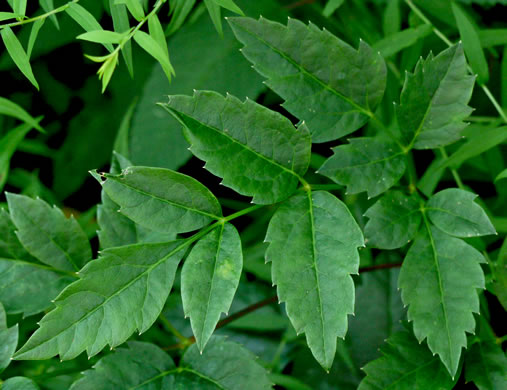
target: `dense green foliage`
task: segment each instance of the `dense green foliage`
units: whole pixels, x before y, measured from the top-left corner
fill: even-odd
[[[0,56],[0,307],[0,386],[1,390],[246,389],[448,389],[465,387],[492,390],[507,389],[507,368],[502,321],[507,304],[507,24],[497,16],[505,11],[505,1],[441,0],[255,0],[39,0],[8,0],[0,11],[0,33],[4,49]]]

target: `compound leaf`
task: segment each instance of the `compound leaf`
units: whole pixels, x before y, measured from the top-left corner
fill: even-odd
[[[327,370],[331,367],[336,349],[337,336],[344,337],[347,329],[347,315],[353,313],[354,305],[354,285],[350,274],[358,273],[359,259],[357,247],[364,245],[362,233],[346,206],[330,193],[319,191],[297,194],[282,204],[270,221],[265,241],[270,243],[266,255],[266,260],[272,262],[272,278],[277,287],[279,300],[285,302],[287,313],[297,333],[305,332],[308,345],[317,361]]]
[[[10,364],[11,358],[15,351],[17,345],[18,339],[18,326],[17,324],[11,328],[7,328],[6,314],[3,306],[0,302],[0,373]]]
[[[379,53],[373,51],[362,39],[357,50],[325,30],[321,30],[313,24],[306,25],[298,20],[289,19],[287,26],[262,18],[258,19],[235,17],[227,19],[237,37],[245,46],[242,52],[260,74],[267,78],[267,85],[285,100],[284,107],[299,119],[306,122],[312,134],[313,142],[325,142],[339,138],[356,130],[367,122],[382,99],[386,82],[386,70],[384,61]]]
[[[126,341],[134,331],[144,332],[151,326],[160,313],[171,289],[177,267],[189,242],[185,239],[168,243],[148,244],[140,244],[108,249],[102,252],[102,257],[87,264],[80,272],[81,278],[62,291],[55,301],[56,308],[47,314],[40,322],[40,327],[14,357],[21,360],[37,360],[50,358],[58,354],[62,360],[73,359],[86,349],[90,357],[100,352],[107,344],[114,347]]]
[[[495,229],[484,211],[474,200],[478,196],[470,192],[455,188],[450,188],[439,192],[431,197],[426,206],[427,213],[432,223],[447,234],[458,237],[474,237],[492,234],[496,234]]]
[[[182,271],[181,292],[185,316],[189,316],[198,347],[202,351],[213,332],[222,312],[228,312],[238,285],[241,274],[243,259],[239,234],[231,224],[226,223],[220,225],[209,233],[194,246],[184,264]]]
[[[408,196],[400,191],[390,191],[366,211],[364,215],[370,219],[365,227],[365,231],[366,243],[370,246],[383,249],[394,249],[402,247],[410,241],[416,234],[419,228],[421,221],[421,214],[418,200],[415,195]]]
[[[114,388],[123,389],[130,389],[134,388],[141,389],[156,388],[162,390],[171,388],[166,381],[170,377],[164,376],[165,372],[175,368],[174,362],[169,355],[153,344],[136,341],[129,341],[125,347],[119,348],[114,352],[100,359],[93,368],[84,372],[84,376],[72,385],[71,390],[109,390]],[[146,385],[141,387],[142,383]]]
[[[403,140],[407,148],[425,149],[430,148],[435,148],[449,144],[461,138],[461,132],[467,125],[462,121],[468,117],[473,110],[467,105],[472,93],[475,77],[467,74],[466,62],[462,45],[458,44],[443,51],[435,57],[431,54],[425,59],[419,60],[413,74],[407,73],[400,100],[400,104],[397,108],[397,117]]]
[[[178,233],[187,232],[198,229],[217,219],[221,218],[222,212],[219,202],[209,190],[193,178],[174,171],[162,168],[140,167],[128,167],[119,174],[103,174],[105,181],[100,181],[105,192],[113,201],[121,207],[120,212],[135,222],[150,229],[161,232],[171,232]]]
[[[73,216],[66,218],[61,210],[55,207],[51,207],[41,199],[32,199],[26,196],[7,193],[6,195],[12,220],[17,229],[17,236],[28,252],[42,262],[60,270],[69,271],[77,271],[92,258],[90,245],[86,235]]]
[[[246,196],[253,196],[253,203],[264,204],[276,203],[290,196],[295,190],[299,180],[309,166],[311,142],[309,134],[304,124],[297,129],[283,116],[248,99],[244,103],[230,95],[224,97],[217,93],[208,91],[196,91],[192,97],[184,96],[169,96],[169,103],[162,105],[185,126],[185,135],[191,145],[191,150],[194,155],[207,162],[205,167],[212,173],[223,178],[223,184]]]
[[[369,197],[375,197],[388,189],[396,183],[401,177],[405,171],[406,167],[406,160],[404,154],[395,143],[377,138],[366,138],[354,138],[349,140],[349,144],[337,146],[333,150],[334,154],[326,160],[318,172],[328,177],[337,183],[347,186],[347,192],[352,194],[367,191]]]
[[[427,224],[427,229],[421,232],[408,252],[401,269],[399,280],[399,285],[402,291],[402,300],[408,307],[408,319],[413,322],[415,335],[420,342],[426,337],[430,351],[438,355],[453,378],[457,371],[462,347],[466,346],[466,332],[474,332],[475,322],[473,313],[479,313],[479,300],[477,289],[484,288],[485,280],[480,264],[485,259],[478,251],[460,239],[454,238]]]
[[[421,345],[412,335],[407,332],[400,332],[391,336],[386,343],[381,349],[382,356],[366,365],[364,369],[366,376],[360,384],[358,390],[377,390],[381,389],[400,390],[423,389],[440,389],[438,390],[452,389],[454,385],[453,381],[448,374],[445,368],[437,357],[434,357],[425,345]]]

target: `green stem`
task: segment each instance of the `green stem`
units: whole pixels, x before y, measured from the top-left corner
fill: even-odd
[[[464,185],[456,169],[453,168],[449,166],[449,168],[454,179],[459,188],[463,190],[465,189]],[[439,149],[444,159],[444,160],[448,159],[448,156],[446,151],[444,147],[440,147]]]
[[[170,322],[161,312],[159,318],[166,328],[177,338],[184,344],[188,342],[188,338],[187,338],[180,333]]]
[[[9,24],[0,25],[0,30],[1,30],[7,27],[13,27],[30,23],[34,22],[38,20],[45,19],[50,16],[61,12],[66,10],[68,8],[73,4],[79,2],[79,0],[73,0],[68,3],[63,5],[48,12],[35,17],[30,18],[26,19],[16,22],[8,23]]]
[[[453,44],[440,30],[435,27],[432,23],[416,5],[410,0],[405,0],[405,2],[418,17],[425,23],[431,26],[434,33],[443,41],[449,46],[452,46]],[[507,123],[507,115],[491,92],[486,85],[480,84],[481,89],[482,89],[497,111],[504,121]],[[467,68],[470,73],[474,74],[472,69],[468,64]]]
[[[314,190],[320,190],[329,191],[340,190],[344,188],[344,186],[343,185],[335,184],[310,184],[311,189]]]

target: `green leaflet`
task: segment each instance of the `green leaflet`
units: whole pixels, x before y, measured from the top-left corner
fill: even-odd
[[[0,373],[10,364],[12,355],[14,354],[17,345],[18,339],[18,324],[10,328],[7,328],[7,324],[6,315],[4,308],[0,301]]]
[[[196,344],[192,345],[185,353],[180,363],[181,374],[175,376],[176,388],[208,390],[220,389],[235,390],[265,390],[272,389],[271,382],[268,377],[267,372],[256,360],[253,354],[241,346],[222,337],[215,336],[210,339],[205,350],[201,354]]]
[[[55,207],[51,207],[41,199],[32,199],[26,196],[7,193],[6,195],[12,220],[17,229],[17,235],[20,241],[27,250],[40,261],[57,269],[68,271],[77,271],[92,258],[91,249],[87,237],[73,216],[66,218],[61,210]]]
[[[177,233],[193,231],[206,225],[210,222],[222,218],[222,213],[220,205],[212,193],[195,179],[177,172],[161,168],[139,167],[127,167],[120,175],[102,174],[107,180],[101,182],[104,191],[113,201],[121,207],[120,212],[135,222],[150,229],[161,232]]]
[[[495,229],[484,211],[474,200],[478,195],[459,189],[451,188],[439,192],[431,197],[425,208],[432,223],[447,234],[458,237],[474,237],[492,234],[496,234]]]
[[[124,215],[118,212],[120,206],[116,203],[102,190],[101,195],[102,203],[97,206],[97,219],[100,230],[97,232],[99,239],[101,249],[143,242],[166,242],[176,239],[175,233],[162,233],[153,231],[134,222]],[[118,153],[113,152],[110,173],[117,174],[128,167],[132,166],[132,163]]]
[[[365,227],[364,232],[368,246],[384,249],[394,249],[402,247],[409,242],[416,234],[419,228],[421,221],[421,216],[420,207],[418,199],[415,195],[408,196],[400,191],[392,191],[387,193],[363,214],[370,219]]]
[[[226,223],[220,225],[205,236],[194,246],[184,264],[182,271],[181,292],[185,317],[190,317],[193,332],[201,352],[211,336],[222,313],[228,312],[238,285],[241,274],[243,260],[240,237],[233,225]]]
[[[13,377],[6,380],[2,385],[2,390],[39,390],[39,388],[35,382],[31,379],[26,377],[21,377],[17,376],[19,377]]]
[[[35,128],[41,132],[44,132],[43,128],[39,124],[39,120],[34,118],[19,105],[7,99],[0,97],[0,115],[6,115],[14,117],[25,122]]]
[[[10,258],[4,258],[0,257],[0,301],[4,304],[6,311],[10,314],[19,314],[23,313],[25,317],[38,313],[48,308],[51,302],[73,278],[58,273],[51,268],[38,263]]]
[[[396,111],[398,122],[402,135],[402,139],[407,148],[425,149],[430,148],[435,148],[449,144],[461,138],[461,132],[467,125],[462,121],[469,116],[472,110],[467,104],[471,98],[475,77],[467,74],[466,62],[462,45],[458,44],[443,51],[434,58],[431,52],[427,59],[422,59],[417,63],[414,74],[407,73],[400,99],[400,105],[396,107]]]
[[[166,372],[175,368],[174,362],[169,355],[153,344],[136,341],[130,341],[123,347],[118,349],[113,353],[107,355],[98,361],[98,363],[91,369],[84,372],[84,376],[80,379],[74,382],[70,390],[93,390],[130,389],[172,389],[171,378],[165,375]],[[145,386],[141,386],[144,382]]]
[[[125,348],[120,348],[100,360],[93,369],[85,372],[84,377],[73,384],[70,390],[92,390],[129,389],[149,390],[153,389],[162,390],[189,389],[209,390],[216,389],[239,390],[266,390],[272,388],[265,369],[256,362],[254,356],[248,351],[236,343],[228,341],[223,337],[213,337],[205,351],[201,354],[196,345],[192,345],[185,353],[180,363],[180,367],[176,367],[170,356],[155,345],[143,342],[130,341]]]
[[[426,222],[426,229],[421,232],[408,252],[402,266],[399,279],[399,285],[402,290],[402,301],[409,306],[408,319],[414,323],[414,334],[420,342],[426,337],[430,351],[438,354],[453,378],[457,371],[462,347],[466,346],[466,332],[474,332],[475,322],[473,313],[479,313],[479,301],[477,289],[484,288],[484,275],[480,265],[485,259],[476,249],[459,239],[451,237],[432,227]]]
[[[377,42],[373,45],[373,49],[378,50],[384,58],[390,57],[404,49],[413,45],[419,40],[431,34],[432,32],[432,26],[425,24],[413,28],[409,28],[392,34]],[[388,23],[392,23],[390,20]]]
[[[190,240],[181,240],[168,243],[152,244],[140,244],[108,249],[102,252],[102,257],[87,264],[80,272],[81,278],[62,291],[55,301],[56,308],[47,314],[40,322],[40,327],[16,354],[15,359],[26,360],[47,359],[58,354],[62,360],[73,359],[86,349],[89,356],[94,356],[108,344],[113,347],[125,342],[136,329],[141,333],[147,330],[153,323],[160,313],[171,289],[177,267]]]
[[[347,186],[347,193],[352,194],[367,191],[369,197],[375,197],[388,189],[395,184],[401,177],[405,171],[406,167],[406,159],[404,154],[396,144],[392,142],[378,138],[354,138],[349,140],[349,144],[337,146],[333,150],[334,154],[326,160],[318,172],[328,177],[337,183]]]
[[[32,124],[23,124],[7,132],[4,136],[0,138],[0,190],[2,190],[6,182],[9,171],[10,163],[11,158],[19,144],[23,140],[26,135],[32,128]]]
[[[35,314],[49,307],[50,303],[72,278],[54,272],[51,268],[41,264],[28,253],[19,241],[15,233],[15,227],[10,218],[9,214],[4,210],[0,210],[0,300],[9,314],[15,314],[24,313],[25,317]]]
[[[130,27],[128,15],[126,6],[123,4],[115,4],[114,0],[109,0],[109,6],[115,32],[122,33],[130,29]],[[130,40],[125,43],[121,51],[130,75],[132,78],[134,73],[132,54],[132,44]]]
[[[420,344],[412,335],[407,332],[399,332],[390,337],[381,349],[381,352],[383,356],[367,364],[364,368],[366,376],[360,384],[358,390],[377,390],[384,389],[394,390],[435,389],[441,390],[452,389],[454,385],[453,381],[449,376],[446,370],[437,357],[432,356],[431,352],[425,346]]]
[[[345,205],[330,193],[319,191],[297,194],[282,204],[271,219],[265,240],[271,244],[266,253],[266,260],[272,262],[272,280],[277,286],[278,296],[281,302],[286,302],[287,313],[297,333],[304,332],[309,346],[316,360],[327,370],[331,367],[335,354],[337,336],[344,337],[347,329],[347,315],[353,313],[354,303],[354,286],[350,274],[358,273],[359,259],[357,247],[364,245],[362,234],[354,219]]]
[[[206,162],[205,168],[215,175],[223,178],[222,184],[231,188],[243,195],[253,196],[253,202],[259,204],[276,203],[290,196],[296,189],[298,182],[309,166],[311,142],[306,126],[302,125],[297,129],[283,116],[248,99],[244,103],[229,94],[225,98],[217,93],[209,91],[196,91],[192,97],[184,96],[169,96],[169,103],[162,105],[185,126],[185,135],[191,145],[191,150],[194,155]]]
[[[284,107],[299,119],[306,122],[312,134],[313,142],[325,142],[339,138],[356,130],[367,122],[382,99],[386,82],[386,70],[384,61],[380,55],[372,50],[364,41],[360,41],[358,51],[353,48],[327,31],[323,31],[311,23],[308,26],[297,20],[289,19],[287,26],[262,18],[256,19],[235,17],[227,19],[237,37],[245,46],[242,52],[260,74],[267,78],[266,84],[285,100]]]
[[[465,375],[467,382],[471,381],[481,390],[495,390],[507,387],[507,359],[501,347],[493,341],[480,341],[473,344],[467,352],[465,360]]]

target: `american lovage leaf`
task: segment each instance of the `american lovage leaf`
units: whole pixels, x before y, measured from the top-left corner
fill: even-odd
[[[441,390],[452,389],[454,385],[453,381],[438,358],[432,355],[425,345],[421,345],[409,332],[398,332],[391,336],[381,348],[382,357],[368,363],[364,368],[366,376],[360,384],[358,390],[376,390],[381,389],[400,390],[423,389],[437,389]]]
[[[440,147],[456,141],[461,138],[461,132],[467,125],[462,121],[469,116],[473,109],[467,105],[470,100],[475,80],[474,76],[468,75],[466,61],[461,43],[442,51],[435,58],[432,53],[425,59],[419,60],[413,74],[407,73],[400,99],[400,105],[396,107],[397,118],[404,145],[408,148],[423,149]]]
[[[456,188],[450,188],[439,192],[431,197],[426,206],[428,216],[433,224],[443,231],[450,235],[458,237],[474,237],[492,234],[496,234],[495,229],[484,211],[474,200],[478,195]]]
[[[254,356],[248,351],[236,343],[228,341],[223,337],[212,337],[205,351],[201,354],[196,345],[191,346],[184,354],[179,367],[175,367],[174,363],[170,356],[158,347],[150,343],[133,341],[102,358],[93,369],[84,372],[84,376],[72,385],[71,390],[78,390],[143,389],[156,389],[161,390],[190,389],[265,390],[272,389],[266,370],[256,362]]]
[[[225,97],[215,92],[207,91],[195,91],[193,96],[170,96],[168,103],[163,105],[184,127],[185,136],[191,145],[190,149],[194,155],[206,162],[205,168],[215,175],[223,178],[222,184],[231,188],[243,195],[253,196],[253,203],[262,204],[276,203],[289,197],[296,189],[298,183],[308,168],[310,157],[311,139],[304,123],[296,129],[287,118],[248,99],[244,103],[229,94]]]
[[[191,177],[168,169],[147,167],[127,167],[118,175],[103,173],[104,181],[96,175],[104,191],[114,202],[120,206],[120,212],[135,222],[150,229],[161,232],[180,233],[196,230],[222,217],[221,207],[214,195],[203,185]]]
[[[7,329],[7,324],[6,313],[3,306],[0,301],[0,373],[10,364],[12,355],[14,354],[18,341],[18,324]]]
[[[414,195],[408,196],[400,191],[390,191],[377,201],[373,206],[368,209],[364,215],[369,218],[364,230],[367,245],[373,247],[384,249],[394,249],[402,247],[410,241],[416,234],[421,223],[422,217],[418,198]]]
[[[100,258],[88,263],[80,272],[80,279],[66,287],[55,300],[56,307],[40,320],[40,327],[20,350],[16,352],[15,358],[21,360],[30,360],[47,359],[58,354],[62,360],[73,359],[86,349],[89,356],[93,356],[100,352],[107,344],[114,347],[126,341],[134,331],[144,332],[152,325],[160,313],[172,287],[177,267],[191,239],[166,243],[150,244],[140,244],[106,249]]]
[[[367,122],[382,99],[386,83],[386,69],[384,61],[378,52],[374,52],[362,39],[357,50],[325,30],[321,30],[313,24],[306,25],[298,20],[289,19],[287,26],[262,18],[258,19],[235,17],[228,20],[237,38],[246,46],[241,51],[260,74],[267,78],[266,84],[285,100],[284,107],[299,119],[306,122],[312,134],[313,142],[325,142],[339,138],[356,130]]]
[[[157,232],[137,224],[126,216],[118,212],[120,206],[116,203],[102,189],[101,194],[102,203],[97,206],[97,221],[100,229],[97,233],[99,238],[100,246],[103,249],[110,247],[120,246],[142,242],[164,242],[176,239],[176,234],[172,232],[168,233]],[[113,152],[113,156],[110,171],[111,174],[118,174],[123,170],[133,165],[131,162],[119,153]]]
[[[347,186],[347,193],[353,194],[366,191],[369,198],[374,197],[384,192],[397,183],[405,171],[406,167],[406,158],[404,153],[397,144],[384,139],[364,137],[350,139],[348,144],[338,146],[333,149],[334,154],[326,160],[318,172],[328,177],[336,183]]]
[[[243,261],[240,237],[234,226],[225,222],[210,232],[193,247],[184,264],[182,271],[181,292],[185,316],[190,317],[193,332],[195,336],[197,345],[202,352],[213,332],[222,312],[228,312],[238,285],[241,274]]]
[[[485,289],[485,279],[480,263],[486,262],[481,253],[460,239],[449,236],[426,222],[426,228],[420,232],[407,254],[400,271],[399,283],[404,304],[408,306],[408,319],[413,322],[414,333],[419,342],[426,338],[430,350],[439,356],[453,378],[458,368],[462,347],[467,347],[466,332],[474,333],[475,327],[474,313],[479,313],[479,300],[477,289]]]
[[[78,223],[73,217],[67,219],[61,210],[55,207],[51,207],[41,199],[33,199],[26,196],[7,193],[6,195],[12,220],[17,229],[17,236],[28,252],[42,262],[62,271],[77,271],[92,258],[90,245],[87,237]]]
[[[337,336],[344,337],[347,330],[347,315],[353,313],[354,305],[354,286],[351,274],[358,274],[359,256],[357,248],[364,245],[362,233],[356,222],[345,205],[330,193],[321,191],[309,192],[294,195],[280,206],[270,221],[266,237],[269,246],[266,253],[266,260],[272,262],[272,280],[277,286],[278,296],[281,302],[286,302],[287,313],[297,333],[304,332],[309,346],[316,360],[327,370],[331,367],[336,351]]]

